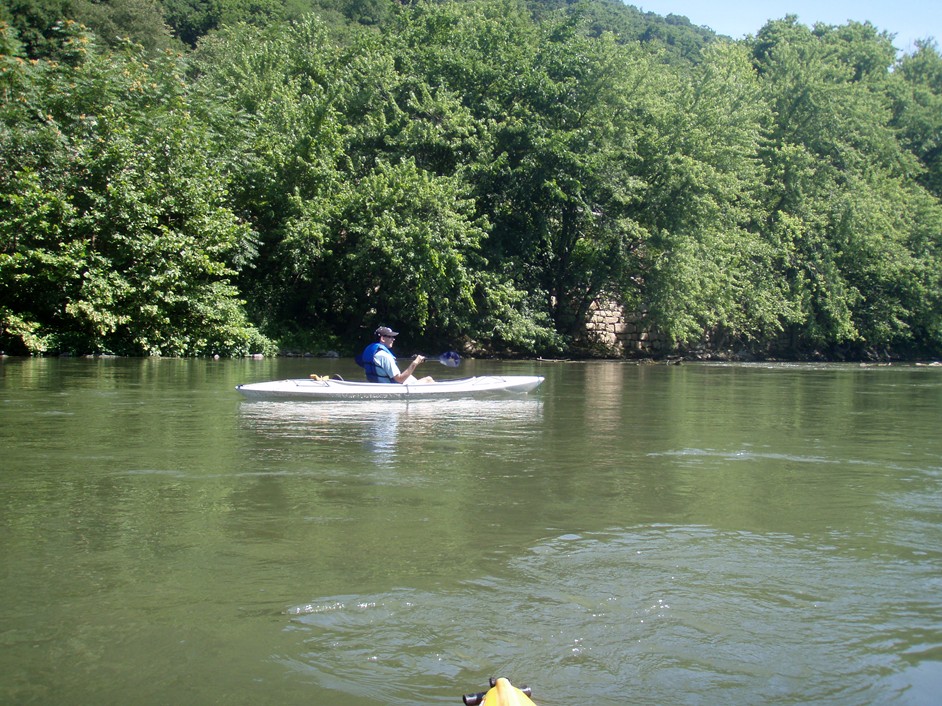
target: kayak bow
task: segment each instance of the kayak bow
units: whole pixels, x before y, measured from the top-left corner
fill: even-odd
[[[466,706],[535,706],[534,702],[529,698],[531,691],[526,687],[521,688],[514,687],[508,679],[502,677],[491,681],[491,687],[488,691],[464,696],[463,700]]]

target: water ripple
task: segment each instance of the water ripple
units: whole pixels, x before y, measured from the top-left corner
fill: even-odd
[[[497,673],[531,684],[540,704],[691,703],[908,703],[900,684],[920,695],[941,679],[942,620],[926,625],[925,615],[942,615],[942,599],[934,587],[912,583],[913,569],[874,557],[858,558],[840,548],[811,546],[801,537],[716,531],[700,527],[658,526],[598,534],[557,536],[537,545],[500,575],[481,576],[442,590],[403,589],[375,595],[326,596],[286,609],[290,627],[302,636],[298,654],[282,660],[324,687],[390,704],[415,704],[414,684],[418,676],[429,691],[421,696],[425,704],[454,702],[443,694],[456,684],[478,685]],[[922,572],[931,581],[931,566]]]

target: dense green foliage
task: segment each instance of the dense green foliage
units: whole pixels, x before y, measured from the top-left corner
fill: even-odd
[[[8,352],[70,351],[176,355],[233,354],[272,350],[276,339],[354,345],[379,321],[396,326],[416,342],[464,344],[475,350],[530,354],[575,350],[594,302],[616,299],[680,348],[709,344],[772,355],[938,355],[942,349],[942,59],[931,39],[899,57],[889,36],[868,24],[805,27],[792,18],[768,23],[753,39],[727,42],[677,17],[659,18],[612,0],[574,2],[331,0],[199,3],[194,0],[13,0],[0,33],[0,343]]]

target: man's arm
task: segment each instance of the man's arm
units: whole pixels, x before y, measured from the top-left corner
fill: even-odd
[[[417,355],[410,363],[408,367],[397,375],[393,375],[392,379],[401,384],[406,382],[413,374],[417,366],[425,360],[425,356]]]

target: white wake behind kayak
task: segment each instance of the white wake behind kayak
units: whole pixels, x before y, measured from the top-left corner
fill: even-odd
[[[545,379],[541,376],[508,375],[504,376],[482,376],[425,383],[401,384],[360,382],[331,379],[292,379],[237,385],[236,390],[251,398],[265,399],[354,400],[399,399],[403,400],[437,398],[462,397],[500,393],[527,393],[538,387]]]

